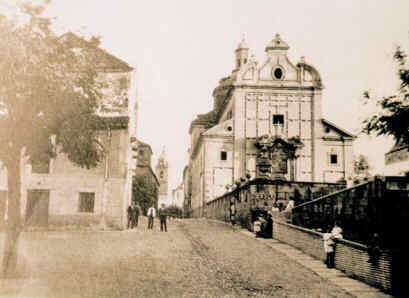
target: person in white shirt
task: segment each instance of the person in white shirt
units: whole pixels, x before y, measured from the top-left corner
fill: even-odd
[[[156,215],[156,211],[154,205],[151,205],[153,206],[149,208],[147,213],[148,219],[148,229],[153,229],[154,219],[154,218]]]

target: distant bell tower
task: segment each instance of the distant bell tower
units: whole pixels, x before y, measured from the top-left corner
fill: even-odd
[[[235,69],[237,70],[241,68],[241,66],[247,63],[248,61],[248,53],[249,49],[244,37],[243,37],[242,41],[238,44],[237,48],[235,51],[236,65]]]
[[[165,151],[165,147],[164,147],[160,156],[158,160],[157,164],[155,168],[155,172],[160,184],[159,190],[158,203],[159,207],[163,202],[165,205],[169,205],[168,202],[168,163],[166,160]]]

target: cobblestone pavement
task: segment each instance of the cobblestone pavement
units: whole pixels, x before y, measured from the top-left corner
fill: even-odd
[[[153,231],[146,230],[146,219],[142,218],[141,227],[131,231],[115,232],[37,232],[23,233],[20,242],[20,256],[17,277],[12,279],[0,280],[0,296],[29,297],[351,297],[347,293],[259,241],[250,238],[220,223],[197,220],[170,221],[167,233],[160,233],[157,221]]]

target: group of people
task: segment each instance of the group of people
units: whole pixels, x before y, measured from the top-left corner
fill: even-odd
[[[138,218],[141,213],[141,209],[139,205],[133,202],[128,208],[127,212],[128,214],[128,229],[131,229],[137,227],[138,223]],[[167,214],[165,206],[165,204],[161,204],[161,206],[158,210],[158,213],[160,221],[160,228],[161,232],[167,232]],[[154,205],[153,205],[148,209],[147,213],[148,221],[148,229],[152,230],[154,225],[154,219],[156,216],[156,210]]]
[[[132,229],[138,226],[139,217],[141,214],[141,209],[139,205],[133,202],[132,203],[127,209],[128,221],[127,228],[130,229]]]
[[[324,246],[324,250],[326,254],[326,258],[325,263],[326,264],[328,268],[334,268],[335,266],[335,243],[334,239],[341,239],[343,238],[342,234],[342,230],[339,226],[337,222],[335,222],[334,226],[328,226],[324,232],[323,235]]]

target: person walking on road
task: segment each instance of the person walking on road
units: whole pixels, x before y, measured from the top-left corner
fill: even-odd
[[[136,227],[138,226],[139,215],[141,214],[141,209],[138,203],[136,203],[134,207],[134,212],[133,217],[134,215],[133,219],[134,221],[133,226]]]
[[[154,205],[151,205],[153,206],[149,208],[147,213],[148,219],[148,229],[153,229],[154,219],[154,218],[156,215],[156,211]]]
[[[162,233],[164,231],[167,232],[167,224],[166,219],[167,221],[167,216],[165,206],[166,205],[162,203],[161,206],[158,211],[160,220],[160,229]]]
[[[133,212],[134,214],[133,209],[133,203],[130,205],[129,206],[127,210],[127,221],[128,219],[127,225],[127,229],[133,228]]]

